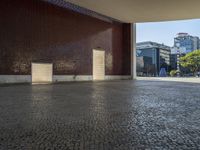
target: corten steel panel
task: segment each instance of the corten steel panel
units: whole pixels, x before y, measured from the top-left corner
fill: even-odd
[[[31,68],[32,72],[32,83],[50,82],[52,82],[52,81],[53,65],[49,63],[32,63],[32,70]]]
[[[124,24],[117,22],[107,22],[63,8],[38,0],[1,0],[0,5],[0,74],[4,75],[8,74],[27,75],[31,75],[31,62],[44,62],[53,63],[53,73],[57,75],[92,75],[92,51],[96,48],[101,48],[105,50],[106,75],[130,75],[130,24]]]
[[[103,50],[95,50],[94,48],[93,53],[93,80],[104,80],[105,78],[105,51]]]

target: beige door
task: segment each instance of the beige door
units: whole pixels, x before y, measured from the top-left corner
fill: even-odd
[[[32,83],[45,83],[52,82],[53,66],[52,64],[46,63],[32,63]]]
[[[93,50],[93,80],[104,80],[105,78],[105,51],[101,50]]]

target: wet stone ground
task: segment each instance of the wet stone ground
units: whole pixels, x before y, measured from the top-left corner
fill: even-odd
[[[0,149],[4,150],[11,149],[27,150],[31,149],[35,150],[52,149],[75,150],[130,150],[134,149],[138,150],[147,149],[200,149],[200,84],[150,81],[112,81],[110,82],[91,82],[71,83],[48,85],[4,85],[0,86]]]

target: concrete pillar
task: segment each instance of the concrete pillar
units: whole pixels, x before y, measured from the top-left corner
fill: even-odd
[[[137,24],[133,23],[131,25],[131,73],[132,79],[136,79],[137,76],[136,71],[136,25]]]

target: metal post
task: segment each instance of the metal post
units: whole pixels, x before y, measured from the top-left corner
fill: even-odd
[[[180,63],[179,65],[180,61],[180,44],[178,43],[176,44],[177,50],[177,68],[178,74],[177,72],[177,77],[180,77]]]

